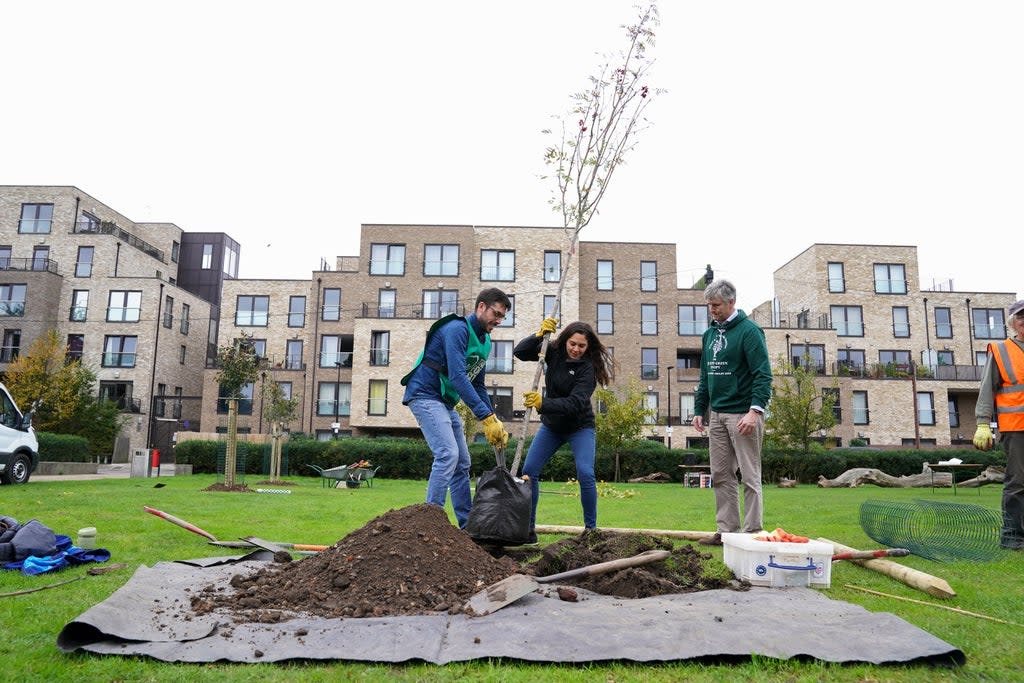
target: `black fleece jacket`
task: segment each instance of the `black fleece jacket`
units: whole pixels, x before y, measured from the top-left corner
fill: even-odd
[[[558,433],[568,434],[583,428],[595,428],[595,422],[591,399],[596,387],[594,368],[590,360],[586,357],[579,361],[570,359],[563,348],[558,348],[550,342],[546,352],[545,391],[539,413],[543,424]],[[518,343],[513,351],[515,357],[524,361],[538,361],[542,338],[531,335]]]

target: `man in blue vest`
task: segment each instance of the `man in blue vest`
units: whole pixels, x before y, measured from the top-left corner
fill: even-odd
[[[511,302],[502,289],[488,288],[480,292],[476,300],[474,313],[467,317],[449,315],[435,322],[428,331],[424,349],[412,371],[401,380],[406,387],[403,400],[415,417],[434,456],[427,489],[426,502],[443,507],[450,490],[452,505],[459,527],[465,528],[472,504],[469,479],[470,456],[461,418],[454,408],[461,399],[481,422],[487,441],[497,448],[505,448],[509,435],[494,413],[486,388],[484,368],[490,352],[490,333],[507,315]]]

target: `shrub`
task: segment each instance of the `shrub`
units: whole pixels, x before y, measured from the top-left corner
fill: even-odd
[[[37,431],[36,436],[38,441],[40,461],[55,462],[91,462],[92,458],[89,446],[89,441],[84,437],[72,435]]]

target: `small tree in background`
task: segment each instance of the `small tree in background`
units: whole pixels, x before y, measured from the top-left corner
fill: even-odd
[[[582,229],[590,222],[607,190],[614,173],[637,144],[636,135],[649,126],[644,112],[655,96],[663,91],[649,86],[648,73],[654,62],[647,50],[654,45],[655,29],[660,23],[657,6],[653,2],[638,8],[638,15],[634,23],[622,26],[626,34],[626,48],[616,55],[606,56],[583,90],[572,95],[569,112],[557,117],[559,125],[542,133],[554,139],[544,151],[544,162],[552,171],[540,178],[554,181],[554,191],[549,203],[561,217],[569,242],[563,261],[551,317],[558,319],[563,289]],[[533,409],[527,408],[524,416],[522,433],[510,471],[516,476]],[[532,386],[533,391],[538,389],[544,364],[538,362]],[[545,333],[539,354],[541,360],[545,357],[550,335]]]
[[[595,397],[602,409],[595,416],[597,444],[603,449],[611,449],[614,453],[614,477],[617,482],[620,477],[620,450],[626,445],[640,440],[645,427],[654,416],[654,411],[645,407],[643,388],[634,380],[627,388],[618,391],[608,388],[600,388],[595,391]]]
[[[815,375],[806,367],[799,365],[792,366],[781,359],[778,363],[782,370],[774,373],[776,378],[766,424],[766,440],[770,448],[790,448],[802,453],[810,452],[813,437],[822,430],[829,431],[835,426],[835,415],[833,409],[835,398],[833,394],[820,391],[814,381]]]
[[[264,385],[264,400],[269,403],[266,414],[271,425],[272,443],[270,478],[276,481],[281,479],[282,459],[282,448],[281,441],[284,431],[296,417],[296,413],[299,403],[297,398],[286,399],[283,390],[278,382],[272,380],[268,385]]]
[[[91,454],[97,458],[105,458],[113,454],[114,444],[126,417],[115,402],[101,400],[94,392],[96,373],[76,359],[68,359],[66,346],[57,330],[51,329],[35,339],[26,352],[11,362],[5,374],[4,382],[22,410],[28,410],[37,399],[41,402],[33,415],[33,425],[37,431],[80,436],[88,440]]]
[[[255,351],[251,336],[242,333],[241,337],[231,346],[219,347],[217,355],[219,370],[216,376],[220,389],[220,398],[228,402],[228,429],[225,459],[225,485],[229,490],[235,487],[235,474],[237,458],[237,424],[238,400],[242,398],[241,389],[247,385],[255,382],[259,375],[260,360]]]

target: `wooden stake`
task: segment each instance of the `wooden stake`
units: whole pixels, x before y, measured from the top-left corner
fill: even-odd
[[[1020,627],[1024,627],[1024,624],[1015,623],[986,615],[957,608],[895,595],[873,590],[850,584],[845,584],[846,588],[857,590],[875,595],[909,602],[943,609],[966,615],[989,620],[996,622]]]
[[[881,559],[871,559],[867,560],[848,560],[871,570],[891,577],[911,587],[924,592],[934,597],[948,599],[956,596],[956,592],[952,588],[945,580],[889,560]],[[820,537],[816,540],[833,545],[833,554],[844,552],[859,552],[858,550],[828,539]]]

